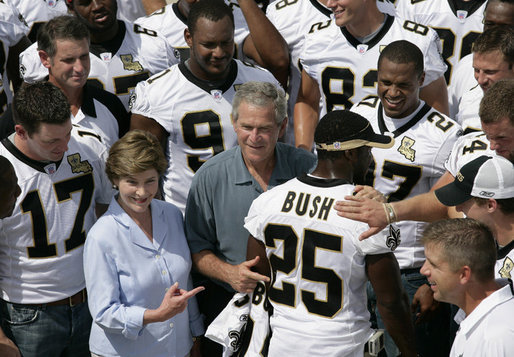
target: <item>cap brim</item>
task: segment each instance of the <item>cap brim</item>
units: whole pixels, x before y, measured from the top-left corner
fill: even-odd
[[[368,139],[367,142],[366,146],[381,148],[388,149],[386,148],[391,148],[394,144],[395,140],[392,136],[386,135],[374,134],[372,138]]]
[[[373,138],[367,139],[356,139],[343,142],[337,142],[330,144],[316,144],[316,149],[320,150],[333,151],[339,151],[348,150],[365,146],[380,148],[385,148],[383,149],[391,148],[394,144],[394,138],[390,136],[374,134]]]
[[[467,201],[473,197],[470,194],[463,191],[455,182],[453,182],[448,184],[440,188],[435,190],[434,192],[437,198],[443,205],[448,206],[455,206],[463,203]]]

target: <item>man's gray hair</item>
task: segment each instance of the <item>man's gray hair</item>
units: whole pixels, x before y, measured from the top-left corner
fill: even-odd
[[[249,81],[240,86],[237,90],[232,103],[232,121],[237,121],[239,113],[239,107],[242,101],[248,104],[259,107],[265,107],[272,103],[274,107],[276,125],[281,125],[287,114],[287,106],[286,97],[284,91],[273,84],[268,82]]]

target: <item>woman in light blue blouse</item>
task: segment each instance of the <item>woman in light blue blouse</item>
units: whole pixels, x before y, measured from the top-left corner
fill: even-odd
[[[200,356],[197,337],[204,334],[203,324],[194,295],[204,288],[193,289],[190,276],[191,262],[190,254],[184,233],[182,215],[178,208],[169,203],[153,199],[158,190],[159,176],[164,173],[167,163],[157,139],[153,135],[137,129],[128,133],[111,147],[106,165],[106,172],[112,183],[118,187],[119,193],[111,202],[107,211],[90,230],[87,236],[84,252],[84,266],[89,308],[93,318],[90,340],[90,349],[93,356],[162,356],[171,357]]]

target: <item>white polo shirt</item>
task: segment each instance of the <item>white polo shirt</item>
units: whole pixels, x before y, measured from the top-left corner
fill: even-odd
[[[514,349],[514,325],[509,317],[514,316],[514,298],[511,286],[508,284],[486,298],[466,317],[463,310],[459,310],[455,317],[455,321],[460,324],[451,350],[450,357],[467,356],[475,356],[500,357],[512,356]]]

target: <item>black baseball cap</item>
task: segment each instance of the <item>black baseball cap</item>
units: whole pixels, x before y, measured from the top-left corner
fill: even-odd
[[[321,118],[316,128],[314,138],[316,145],[316,150],[337,151],[347,150],[365,146],[381,148],[391,148],[394,144],[394,139],[392,136],[376,134],[368,120],[359,114],[346,110],[335,110],[328,113]]]

